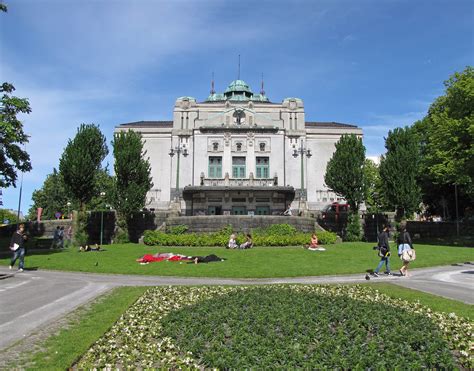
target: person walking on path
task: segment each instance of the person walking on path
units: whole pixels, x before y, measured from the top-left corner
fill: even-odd
[[[24,244],[27,238],[26,234],[24,232],[25,229],[24,224],[20,224],[17,231],[14,232],[11,239],[10,247],[13,252],[13,256],[12,256],[9,268],[10,270],[14,268],[13,267],[17,259],[19,259],[19,267],[18,272],[22,272],[24,268],[24,263],[25,249]]]
[[[403,263],[402,268],[401,266],[400,272],[402,276],[409,276],[408,271],[408,266],[411,260],[414,260],[414,251],[412,241],[410,236],[406,228],[406,223],[402,222],[400,225],[399,231],[400,231],[399,235],[397,239],[398,249],[398,255]]]
[[[390,267],[390,254],[389,237],[389,233],[390,225],[385,225],[384,228],[378,237],[378,246],[379,256],[381,257],[380,261],[373,274],[376,277],[380,276],[378,274],[380,270],[385,263],[386,267],[386,274],[391,276]]]

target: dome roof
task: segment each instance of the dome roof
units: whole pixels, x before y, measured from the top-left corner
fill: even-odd
[[[247,92],[253,94],[252,90],[246,82],[242,80],[235,80],[231,82],[227,88],[224,93],[239,92]]]

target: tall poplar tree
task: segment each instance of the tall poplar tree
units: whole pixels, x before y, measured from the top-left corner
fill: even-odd
[[[108,153],[105,136],[101,132],[99,127],[93,124],[82,124],[78,129],[76,136],[72,140],[70,139],[60,159],[59,168],[61,174],[64,180],[65,188],[69,192],[79,201],[81,211],[85,211],[85,205],[96,195],[97,191],[95,186],[101,169],[101,164]]]
[[[112,142],[114,158],[114,167],[116,179],[116,194],[115,205],[118,215],[119,224],[121,228],[128,231],[128,224],[133,213],[140,210],[145,206],[146,200],[146,195],[153,185],[151,175],[151,167],[149,161],[146,157],[146,152],[143,148],[143,143],[141,134],[131,130],[116,133]]]
[[[380,175],[384,199],[388,206],[396,210],[396,219],[400,220],[408,216],[417,210],[421,201],[421,192],[416,180],[420,157],[420,152],[419,139],[415,132],[412,128],[406,127],[404,128],[396,128],[392,131],[389,131],[388,136],[385,141],[385,146],[387,150],[386,154],[382,157],[380,167]]]

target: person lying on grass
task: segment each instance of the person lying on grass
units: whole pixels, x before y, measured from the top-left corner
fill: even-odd
[[[202,263],[217,262],[226,260],[223,258],[221,258],[213,254],[206,256],[194,256],[192,257],[194,262],[194,264]]]
[[[94,248],[90,247],[92,246],[86,245],[82,246],[82,244],[79,248],[79,252],[99,251],[101,250],[101,246],[97,244],[96,243]]]

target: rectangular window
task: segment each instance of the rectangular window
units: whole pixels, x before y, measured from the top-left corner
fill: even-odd
[[[232,177],[235,178],[246,178],[246,158],[244,157],[232,157]]]
[[[269,178],[270,171],[269,170],[269,157],[257,157],[256,160],[256,178],[261,178],[265,179]]]
[[[208,175],[209,173],[209,178],[222,178],[222,157],[218,157],[214,156],[215,157],[209,157],[209,170]]]

